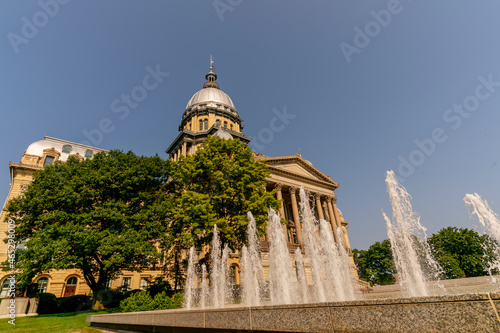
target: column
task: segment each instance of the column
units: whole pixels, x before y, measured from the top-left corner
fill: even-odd
[[[275,184],[274,187],[278,190],[277,193],[277,198],[278,200],[282,200],[282,185],[280,184]],[[281,201],[279,211],[281,218],[285,219],[284,205],[284,201]],[[286,241],[289,243],[288,237],[288,233],[287,226],[283,224],[282,225]]]
[[[333,211],[332,203],[332,199],[333,198],[329,197],[327,199],[327,204],[330,217],[330,221],[332,228],[335,241],[338,245],[339,241],[336,233],[336,229],[337,225],[336,222],[336,218]]]
[[[299,214],[297,203],[296,194],[296,188],[294,187],[290,187],[289,189],[291,196],[293,214],[296,231],[299,244],[302,245],[303,243],[302,233]]]
[[[340,218],[336,204],[337,198],[335,195],[332,199],[332,205],[333,211],[335,218],[335,222],[336,220],[337,227],[341,228],[341,223]]]
[[[188,142],[184,141],[182,147],[182,155],[187,156],[187,143]]]
[[[344,239],[344,244],[346,249],[350,254],[350,246],[347,238],[342,227],[341,223],[340,218],[336,204],[337,198],[335,195],[332,200],[332,204],[334,215],[335,213],[335,218],[337,222],[337,225],[340,229],[342,233],[342,235]]]
[[[326,200],[324,201],[322,201],[322,208],[325,216],[325,220],[330,221],[331,221],[330,213],[329,212],[327,206]]]
[[[325,219],[324,216],[322,208],[321,200],[321,196],[319,194],[315,194],[316,206],[318,213],[319,220],[320,219]]]

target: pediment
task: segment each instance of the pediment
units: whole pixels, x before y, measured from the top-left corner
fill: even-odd
[[[269,157],[262,158],[270,168],[271,173],[274,171],[280,171],[285,173],[292,174],[297,176],[324,183],[328,183],[338,188],[338,184],[334,181],[328,176],[324,174],[310,163],[310,162],[297,155],[295,156]]]

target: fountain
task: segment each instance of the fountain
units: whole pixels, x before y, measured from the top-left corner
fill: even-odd
[[[241,306],[257,306],[265,304],[298,304],[310,302],[341,301],[354,300],[358,291],[354,288],[350,257],[342,241],[341,229],[331,230],[328,222],[324,220],[316,221],[308,204],[308,196],[302,187],[300,194],[301,219],[303,220],[305,259],[299,247],[294,253],[295,259],[290,253],[286,240],[279,213],[270,208],[267,233],[270,243],[268,281],[265,280],[256,222],[252,214],[248,212],[247,244],[243,246],[239,254],[241,269]],[[211,255],[210,287],[207,291],[206,266],[201,267],[201,288],[195,288],[195,251],[191,247],[188,268],[188,277],[186,282],[184,307],[188,309],[196,302],[202,309],[209,305],[215,308],[220,308],[233,302],[231,291],[234,287],[229,283],[227,266],[230,250],[226,244],[222,252],[217,226],[214,226]],[[313,283],[308,287],[306,271],[310,271]],[[340,243],[336,245],[332,232],[337,232]]]
[[[269,213],[268,236],[271,245],[269,251],[269,284],[271,304],[290,304],[301,302],[296,297],[296,291],[297,279],[293,273],[293,267],[282,226],[280,214],[270,208]]]
[[[242,304],[248,306],[255,306],[260,305],[260,295],[262,291],[260,285],[264,280],[264,273],[261,261],[259,242],[257,232],[256,222],[252,214],[250,212],[247,214],[249,222],[247,229],[248,246],[243,246],[241,257],[241,286],[243,295],[242,296]]]
[[[392,299],[361,297],[352,282],[352,268],[348,251],[343,243],[342,229],[337,227],[331,228],[327,221],[315,219],[309,206],[308,194],[301,188],[300,193],[301,220],[303,224],[304,249],[298,248],[291,254],[280,223],[280,215],[273,210],[269,210],[268,237],[270,242],[269,255],[269,274],[265,280],[255,220],[249,213],[248,243],[238,252],[241,270],[241,283],[242,301],[239,307],[229,306],[234,301],[230,296],[231,287],[228,283],[228,261],[230,250],[226,244],[222,250],[216,225],[211,248],[211,265],[208,273],[205,264],[198,268],[194,246],[190,249],[185,291],[184,309],[135,313],[92,315],[87,320],[100,329],[149,330],[178,328],[187,329],[205,329],[216,332],[231,330],[235,331],[324,332],[366,332],[450,331],[485,332],[500,331],[500,319],[497,308],[500,301],[500,293],[493,292],[491,286],[481,293],[434,296],[420,296],[401,299],[398,291]],[[387,186],[393,210],[392,221],[384,214],[397,268],[408,296],[427,295],[435,291],[426,289],[425,282],[434,279],[439,268],[432,259],[425,241],[425,228],[421,225],[417,214],[412,211],[409,193],[394,179],[394,173],[388,171]],[[472,214],[476,214],[484,225],[496,225],[498,218],[492,211],[481,206],[480,200],[470,199],[475,205]],[[339,243],[334,243],[334,231],[338,237]],[[448,281],[454,284],[460,281]],[[201,272],[201,278],[196,275]]]
[[[192,246],[189,252],[188,269],[186,278],[185,291],[184,307],[187,309],[191,309],[193,302],[193,296],[195,284],[194,273],[195,265],[194,267],[195,255],[195,248],[196,247]]]
[[[498,242],[500,242],[500,218],[490,207],[486,200],[484,200],[476,193],[472,194],[466,194],[463,200],[469,208],[469,214],[472,219],[475,214],[483,230],[490,234]],[[492,283],[496,283],[498,279],[493,276],[493,271],[495,270],[500,271],[500,246],[498,244],[489,244],[492,248],[497,259],[496,261],[489,264],[488,271],[491,277]]]
[[[393,171],[388,171],[386,181],[387,191],[388,191],[393,212],[393,216],[392,220],[382,211],[383,216],[386,222],[387,232],[391,245],[396,269],[400,278],[402,290],[410,296],[428,296],[430,292],[426,283],[433,280],[439,280],[439,275],[442,271],[442,269],[432,256],[427,240],[426,229],[421,225],[419,215],[412,210],[411,197],[406,190],[397,180]]]

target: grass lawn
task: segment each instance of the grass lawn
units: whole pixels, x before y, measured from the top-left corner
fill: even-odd
[[[92,329],[86,321],[87,315],[94,314],[103,314],[112,312],[107,310],[98,312],[88,311],[65,313],[45,315],[41,315],[32,317],[17,317],[13,326],[7,322],[11,319],[0,319],[0,332],[39,333],[71,333],[75,332],[94,333],[101,332],[98,330]]]

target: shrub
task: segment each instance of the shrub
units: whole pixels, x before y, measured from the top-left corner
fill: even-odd
[[[154,310],[172,309],[181,308],[182,306],[183,299],[183,295],[184,294],[180,293],[175,294],[173,298],[169,297],[165,292],[163,292],[156,295],[155,296],[152,303],[153,305]]]
[[[164,292],[158,294],[157,293],[153,299],[146,291],[140,291],[142,292],[135,293],[120,303],[120,309],[125,312],[149,311],[158,310],[169,309],[182,308],[183,294],[181,293],[176,294],[173,298],[170,297]]]
[[[92,303],[90,296],[82,295],[76,295],[67,297],[58,300],[59,308],[59,312],[72,312],[90,310]]]
[[[125,312],[129,312],[144,311],[153,310],[153,300],[147,292],[143,291],[141,292],[135,293],[130,296],[124,300],[120,302],[120,306],[121,310]]]
[[[39,293],[37,294],[38,302],[38,306],[37,313],[40,314],[50,314],[57,313],[59,309],[58,308],[58,303],[55,295],[50,293]]]

